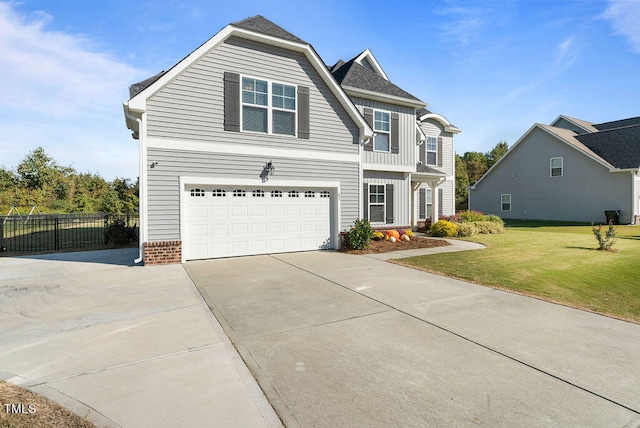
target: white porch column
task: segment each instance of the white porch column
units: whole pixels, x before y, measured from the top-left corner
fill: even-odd
[[[431,220],[431,224],[435,224],[438,220],[439,206],[439,200],[437,191],[437,187],[439,183],[437,184],[432,181],[429,181],[428,184],[431,191],[432,207]]]

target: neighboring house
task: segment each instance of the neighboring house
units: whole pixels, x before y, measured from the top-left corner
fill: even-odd
[[[550,125],[534,124],[481,179],[469,189],[469,208],[513,219],[532,219],[605,223],[605,210],[618,211],[620,223],[636,223],[640,210],[640,117],[597,124],[561,115]]]
[[[178,262],[187,260],[340,247],[339,232],[347,230],[356,218],[368,217],[375,226],[411,227],[431,212],[453,214],[453,134],[460,131],[439,115],[423,110],[426,104],[391,84],[369,50],[340,67],[327,67],[311,45],[258,15],[229,25],[167,71],[130,87],[130,100],[123,105],[127,125],[140,145],[140,256],[147,264]]]

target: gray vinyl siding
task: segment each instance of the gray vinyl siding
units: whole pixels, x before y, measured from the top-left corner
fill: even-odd
[[[419,123],[419,125],[426,137],[441,137],[443,141],[442,146],[442,161],[443,159],[442,167],[438,167],[437,165],[427,165],[450,176],[453,176],[455,172],[455,162],[453,142],[453,133],[445,132],[443,126],[438,122],[434,120],[427,120]]]
[[[211,50],[153,95],[147,100],[147,132],[149,137],[174,138],[184,140],[206,141],[244,145],[325,151],[337,153],[358,153],[359,129],[310,63],[303,54],[232,37]],[[251,77],[265,79],[283,83],[309,87],[310,139],[300,139],[289,136],[270,135],[258,133],[224,131],[224,72],[232,72]]]
[[[417,163],[415,149],[416,142],[415,119],[415,109],[353,97],[352,100],[362,115],[364,115],[364,107],[398,113],[399,115],[398,129],[399,135],[399,154],[369,151],[363,151],[363,162],[374,164],[402,166],[413,166]],[[373,144],[372,140],[366,144]]]
[[[148,170],[148,225],[149,241],[172,240],[180,240],[180,193],[179,176],[187,176],[216,177],[255,178],[259,184],[259,176],[266,162],[272,161],[276,167],[276,177],[281,180],[330,181],[339,181],[341,186],[341,220],[342,228],[348,228],[358,216],[359,212],[358,206],[360,194],[358,182],[358,164],[354,162],[321,161],[317,160],[253,156],[205,152],[161,149],[149,148],[148,157],[159,163],[156,167]]]
[[[499,164],[477,183],[477,188],[470,191],[470,209],[496,214],[504,218],[594,222],[602,224],[605,220],[604,210],[621,210],[621,222],[627,223],[631,221],[629,199],[632,192],[632,181],[629,173],[612,173],[605,167],[558,139],[539,129],[534,129],[525,139],[512,148]],[[563,177],[550,177],[550,161],[551,157],[563,157]],[[501,211],[500,194],[511,194],[511,211]]]
[[[411,221],[410,215],[411,199],[411,187],[408,178],[404,178],[404,174],[398,173],[375,171],[364,171],[363,172],[363,182],[369,184],[394,184],[394,221],[392,224],[380,223],[371,223],[375,227],[409,226]],[[364,205],[363,208],[367,207],[368,201],[363,201]]]

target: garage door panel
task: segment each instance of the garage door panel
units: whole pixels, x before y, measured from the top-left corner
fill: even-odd
[[[329,192],[299,188],[261,189],[238,186],[191,186],[200,189],[193,197],[188,186],[184,190],[186,201],[185,256],[187,260],[318,249],[331,247],[331,200]]]

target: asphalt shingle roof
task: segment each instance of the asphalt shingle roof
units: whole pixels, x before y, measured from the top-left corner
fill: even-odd
[[[257,15],[246,19],[232,23],[233,26],[267,35],[294,42],[308,44],[308,43],[292,34],[260,15]]]
[[[598,132],[587,134],[576,135],[575,138],[599,156],[617,168],[623,169],[640,168],[640,124],[635,125],[606,129]],[[633,121],[640,118],[624,119],[618,122]]]
[[[332,67],[332,73],[335,79],[344,87],[346,86],[398,97],[414,101],[424,102],[394,84],[370,70],[357,63],[354,58],[341,66],[337,67],[339,63]]]
[[[162,70],[161,72],[151,77],[139,82],[132,84],[129,88],[130,98],[134,97],[163,76],[166,72]]]
[[[597,129],[601,131],[617,128],[636,125],[640,125],[640,117],[630,118],[626,119],[603,123],[599,124],[592,125]]]

